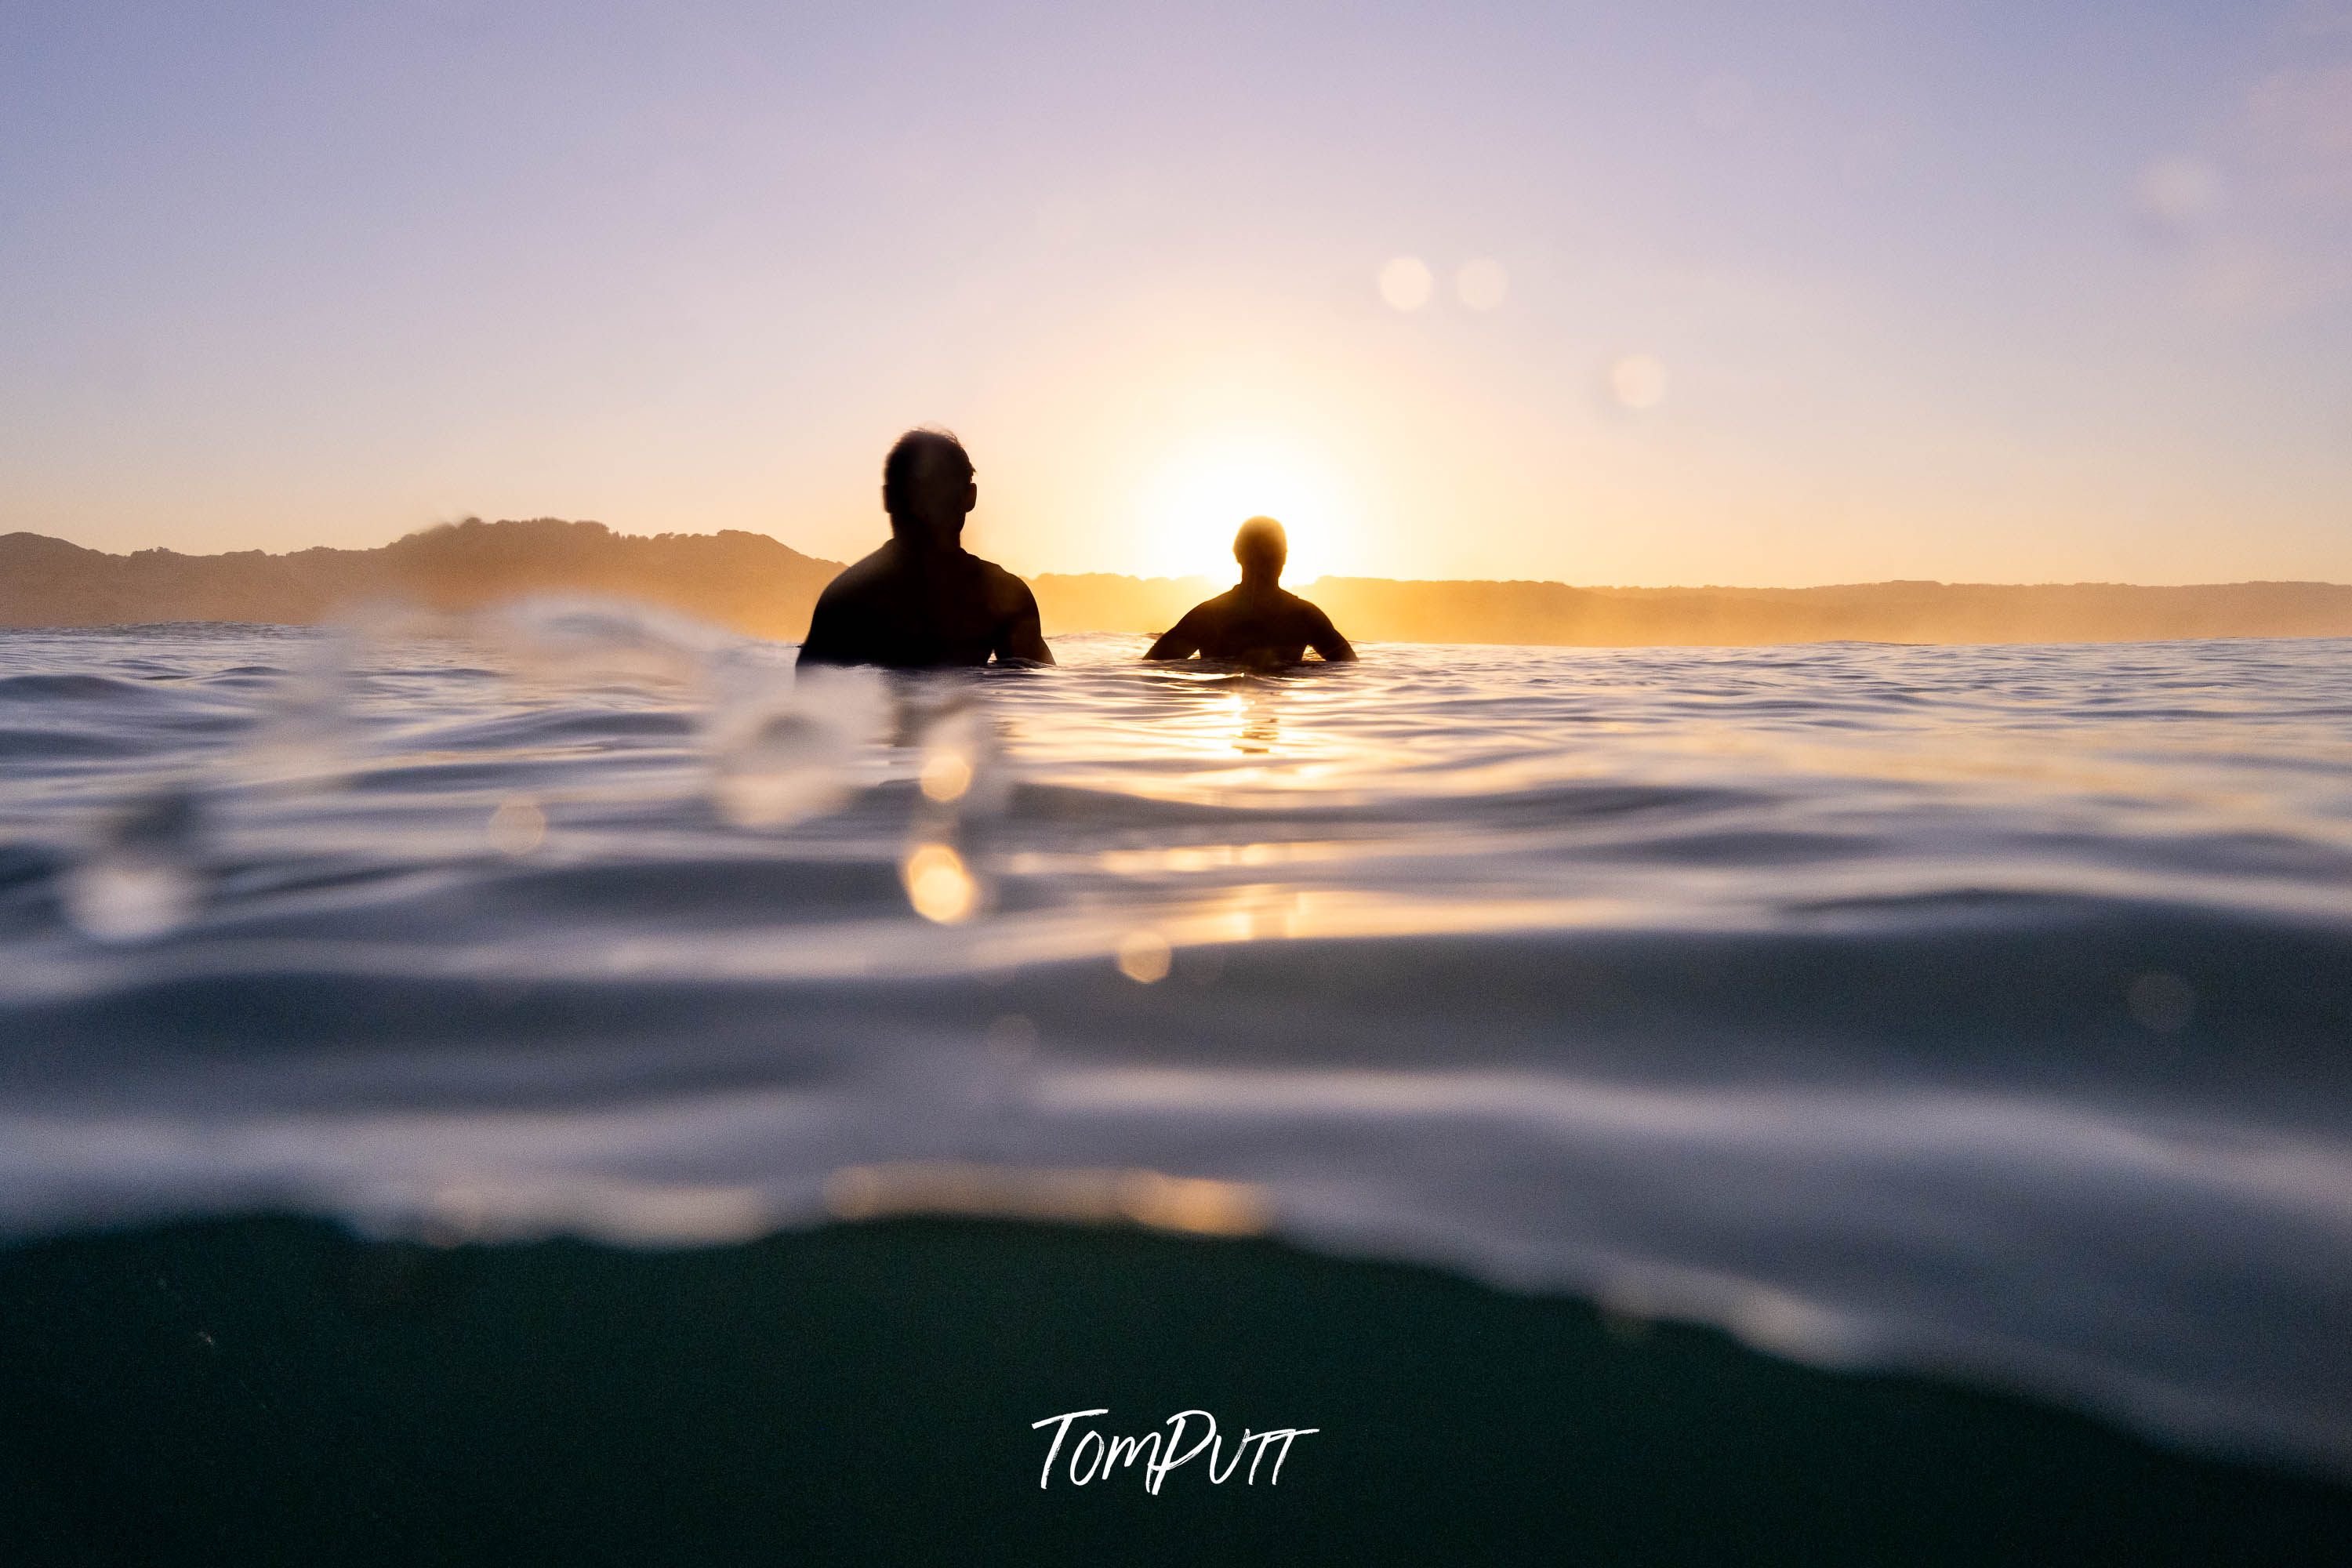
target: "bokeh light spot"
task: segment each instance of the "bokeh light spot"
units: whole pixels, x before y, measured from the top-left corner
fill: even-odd
[[[1125,935],[1118,943],[1117,962],[1121,973],[1139,984],[1150,984],[1164,979],[1170,972],[1172,955],[1170,944],[1159,932],[1149,929],[1139,929]]]
[[[944,804],[961,799],[970,788],[974,774],[971,761],[960,752],[941,751],[926,759],[921,769],[919,783],[922,794],[932,801]]]
[[[1482,312],[1494,310],[1504,302],[1508,291],[1508,276],[1500,263],[1491,258],[1477,258],[1465,263],[1459,270],[1456,280],[1458,298],[1466,308]]]
[[[1433,289],[1433,276],[1429,267],[1417,257],[1399,257],[1386,263],[1378,273],[1378,283],[1381,299],[1392,308],[1403,311],[1417,310],[1428,303]]]
[[[490,815],[486,832],[492,849],[511,857],[526,856],[540,847],[545,837],[546,818],[543,810],[530,796],[518,795],[507,797]]]
[[[911,906],[919,916],[937,923],[957,923],[970,917],[977,903],[977,887],[956,849],[943,843],[928,843],[918,846],[908,855],[902,866],[902,877]]]
[[[132,854],[102,856],[79,867],[63,881],[63,900],[69,921],[86,934],[104,942],[139,942],[171,932],[192,919],[200,901],[200,884],[185,867],[169,858]]]
[[[1608,368],[1604,381],[1608,396],[1619,408],[1640,413],[1654,409],[1664,404],[1668,391],[1667,370],[1660,360],[1644,353],[1618,357]]]
[[[2210,165],[2189,156],[2162,157],[2146,166],[2139,174],[2133,186],[2133,207],[2141,218],[2165,228],[2184,229],[2208,216],[2219,204],[2222,191],[2219,175]]]

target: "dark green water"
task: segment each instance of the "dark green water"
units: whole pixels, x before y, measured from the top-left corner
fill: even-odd
[[[832,1228],[728,1247],[645,1254],[570,1242],[444,1250],[362,1242],[322,1222],[264,1217],[47,1240],[0,1253],[0,1563],[10,1564],[592,1564],[1370,1563],[1929,1564],[2344,1563],[2352,1546],[2352,1489],[2163,1450],[2073,1415],[1914,1379],[1826,1374],[1747,1352],[1712,1331],[1610,1321],[1577,1301],[1511,1296],[1406,1266],[1326,1261],[1271,1243],[1179,1240],[1137,1232],[921,1220]],[[1112,1414],[1075,1426],[1136,1436],[1187,1406],[1209,1409],[1225,1427],[1319,1426],[1295,1443],[1278,1485],[1213,1484],[1196,1462],[1148,1495],[1139,1471],[1041,1491],[1042,1417],[1097,1405]]]

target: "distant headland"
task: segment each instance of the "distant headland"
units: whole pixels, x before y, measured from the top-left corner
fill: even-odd
[[[596,522],[544,519],[488,522],[473,519],[427,529],[377,549],[189,555],[158,549],[116,556],[27,531],[0,536],[0,626],[80,626],[202,620],[303,624],[331,618],[341,605],[391,597],[457,610],[530,592],[571,591],[629,595],[756,636],[793,640],[804,632],[816,595],[840,567],[753,532],[624,536]],[[2272,582],[2161,587],[2105,584],[2012,585],[1896,582],[1794,589],[1578,587],[1554,582],[1428,582],[1328,577],[1294,586],[1325,607],[1351,637],[1360,640],[1580,646],[1745,645],[1833,640],[1973,643],[2352,636],[2352,584]],[[1087,630],[1155,634],[1227,580],[1048,574],[1032,578],[1049,635]]]
[[[625,536],[595,522],[545,519],[489,522],[471,519],[428,529],[372,551],[317,548],[281,554],[248,552],[194,556],[159,549],[116,556],[27,531],[0,536],[0,626],[54,626],[206,621],[309,624],[331,618],[342,605],[392,598],[447,609],[465,609],[533,591],[617,593],[661,604],[759,636],[796,638],[805,629],[810,607],[840,564],[803,555],[763,534],[730,531],[712,535]]]

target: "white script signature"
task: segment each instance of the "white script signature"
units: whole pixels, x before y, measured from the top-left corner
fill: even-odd
[[[1089,1427],[1070,1446],[1069,1479],[1075,1487],[1109,1477],[1121,1464],[1131,1468],[1142,1458],[1146,1490],[1157,1496],[1168,1473],[1207,1452],[1211,1484],[1222,1485],[1238,1469],[1244,1451],[1255,1447],[1245,1483],[1255,1485],[1260,1462],[1278,1439],[1280,1447],[1268,1476],[1269,1485],[1277,1484],[1281,1468],[1296,1437],[1318,1432],[1320,1428],[1278,1428],[1256,1433],[1245,1427],[1230,1462],[1219,1469],[1223,1439],[1219,1436],[1215,1417],[1204,1410],[1190,1409],[1168,1417],[1163,1425],[1172,1429],[1165,1433],[1151,1430],[1140,1437],[1109,1436]],[[1055,1431],[1041,1471],[1040,1489],[1047,1488],[1073,1422],[1109,1413],[1108,1407],[1068,1412],[1031,1423],[1033,1430],[1053,1426]],[[1194,1417],[1206,1426],[1189,1448],[1181,1447]]]

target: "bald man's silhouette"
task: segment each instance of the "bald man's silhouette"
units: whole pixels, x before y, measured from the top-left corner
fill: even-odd
[[[1143,655],[1150,660],[1181,660],[1198,653],[1204,658],[1265,668],[1298,663],[1310,647],[1326,661],[1354,660],[1357,653],[1318,607],[1278,586],[1286,560],[1286,536],[1276,521],[1264,516],[1248,519],[1237,532],[1233,552],[1243,572],[1238,586],[1192,609]]]
[[[1003,662],[1055,663],[1042,636],[1038,607],[1030,588],[1013,574],[961,549],[961,533],[977,499],[972,466],[961,442],[950,432],[912,430],[899,437],[886,459],[882,500],[893,533],[889,542],[839,574],[820,595],[798,658],[801,664],[868,664],[898,668],[928,668]]]

